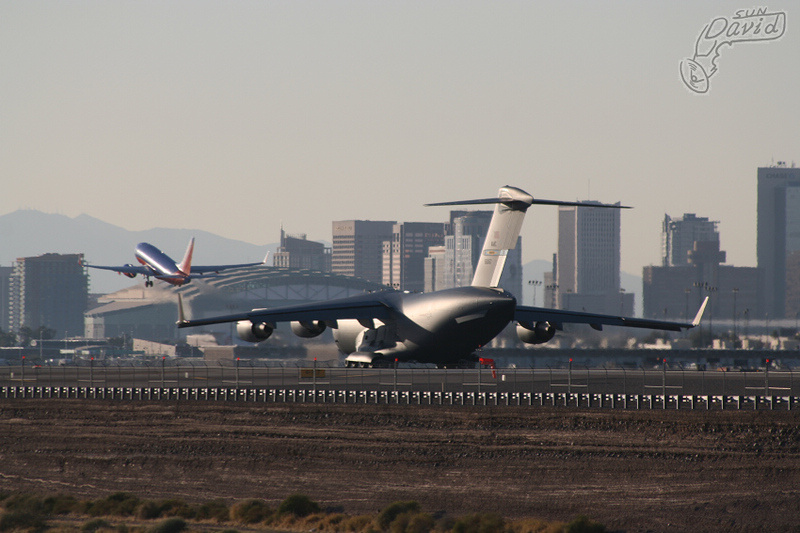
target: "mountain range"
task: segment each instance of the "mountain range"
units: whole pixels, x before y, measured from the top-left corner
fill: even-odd
[[[273,253],[278,249],[279,243],[257,245],[223,237],[206,231],[189,229],[156,228],[140,231],[131,231],[84,214],[74,217],[26,209],[0,216],[0,266],[11,266],[17,258],[37,256],[47,253],[73,254],[83,253],[85,262],[100,265],[121,265],[135,262],[134,249],[139,242],[149,242],[177,261],[182,258],[191,237],[196,237],[193,263],[198,265],[252,262],[262,260],[267,252]],[[106,293],[116,291],[140,282],[111,272],[90,269],[90,293]],[[544,260],[534,260],[523,265],[523,303],[530,306],[533,302],[534,291],[528,280],[544,280],[544,272],[552,270],[552,262]],[[622,287],[628,292],[636,293],[637,311],[641,307],[642,277],[622,272],[621,277]],[[543,305],[544,288],[539,286],[536,291],[536,305]]]

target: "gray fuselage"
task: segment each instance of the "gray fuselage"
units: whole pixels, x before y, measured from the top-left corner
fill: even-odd
[[[379,297],[390,310],[391,318],[385,321],[385,326],[369,329],[360,328],[359,337],[349,340],[356,353],[348,360],[359,360],[359,353],[388,361],[412,361],[441,364],[469,359],[475,351],[495,338],[514,317],[517,299],[502,289],[470,286],[443,290],[430,293],[414,293],[386,292]],[[344,343],[338,341],[341,348]]]

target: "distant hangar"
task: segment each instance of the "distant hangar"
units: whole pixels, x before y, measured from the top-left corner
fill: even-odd
[[[177,317],[177,294],[181,293],[187,314],[196,318],[208,316],[245,312],[255,308],[273,307],[353,296],[367,292],[385,289],[382,285],[354,277],[315,271],[263,266],[255,266],[232,270],[218,276],[196,279],[180,288],[164,287],[144,287],[144,283],[101,297],[99,306],[87,312],[85,316],[86,336],[92,338],[117,337],[123,335],[160,342],[179,338],[179,333],[175,325]],[[230,327],[223,325],[217,327],[220,332],[226,332]]]

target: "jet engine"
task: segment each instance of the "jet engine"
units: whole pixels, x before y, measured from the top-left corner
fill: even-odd
[[[303,338],[312,338],[317,336],[324,332],[326,328],[326,324],[321,321],[303,322],[293,321],[291,324],[291,330],[296,335]]]
[[[256,343],[263,341],[270,337],[274,329],[273,325],[263,322],[255,324],[249,320],[243,320],[237,322],[236,326],[237,334],[244,341]]]
[[[516,327],[517,335],[522,342],[529,344],[540,344],[545,343],[552,339],[556,332],[556,327],[550,323],[545,321],[543,322],[538,322],[532,325],[528,324],[518,323]]]
[[[350,354],[357,351],[359,339],[367,328],[356,320],[348,319],[344,320],[337,320],[338,327],[333,330],[334,341],[341,352],[346,354]]]
[[[137,275],[137,273],[133,272],[123,272],[123,274],[127,277],[131,278],[135,278]],[[134,267],[134,265],[128,264],[123,265],[126,267]]]

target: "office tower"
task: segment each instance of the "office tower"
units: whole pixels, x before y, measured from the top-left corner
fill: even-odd
[[[760,315],[775,318],[794,317],[800,310],[800,304],[795,290],[787,290],[787,279],[791,280],[791,287],[800,275],[796,268],[787,271],[787,264],[794,265],[799,264],[795,259],[800,252],[800,168],[788,167],[780,161],[776,166],[757,168],[757,260],[761,275],[760,292],[763,299],[763,306]]]
[[[450,222],[444,241],[444,251],[437,249],[433,260],[439,270],[439,280],[436,286],[436,290],[470,285],[480,257],[493,211],[451,211]],[[520,299],[522,295],[522,238],[518,237],[517,247],[509,251],[499,285]],[[425,291],[433,290],[433,283],[426,278]]]
[[[382,283],[383,279],[382,271],[383,243],[392,240],[394,221],[379,221],[345,220],[332,222],[332,244],[331,271],[335,274],[353,276],[377,283]]]
[[[394,224],[391,239],[383,242],[383,284],[398,290],[417,292],[422,292],[425,288],[424,264],[430,247],[441,246],[444,240],[445,223],[406,222],[399,224]]]
[[[424,271],[425,281],[424,292],[431,292],[445,288],[450,288],[450,286],[446,281],[446,265],[447,255],[445,246],[431,246],[427,256],[424,261]]]
[[[689,255],[694,248],[694,242],[714,242],[719,243],[719,234],[717,228],[718,222],[710,220],[704,217],[698,217],[692,213],[688,213],[679,218],[673,218],[666,214],[662,226],[662,266],[685,266],[689,264]]]
[[[83,254],[46,254],[38,257],[18,258],[14,264],[11,280],[8,330],[17,332],[23,325],[35,330],[42,326],[55,330],[56,338],[64,338],[72,336],[82,336],[84,332],[84,314],[87,308],[88,288],[88,275],[85,268],[82,264]]]
[[[557,285],[558,300],[561,308],[594,312],[633,314],[633,295],[620,292],[620,213],[618,209],[565,206],[559,206],[558,238]]]
[[[9,323],[9,307],[11,292],[11,278],[13,271],[13,267],[0,267],[0,330],[3,330],[7,332]]]
[[[286,268],[314,270],[324,272],[331,272],[331,249],[326,247],[323,243],[307,240],[306,234],[294,235],[288,235],[281,227],[280,238],[280,246],[274,255],[273,266]]]

